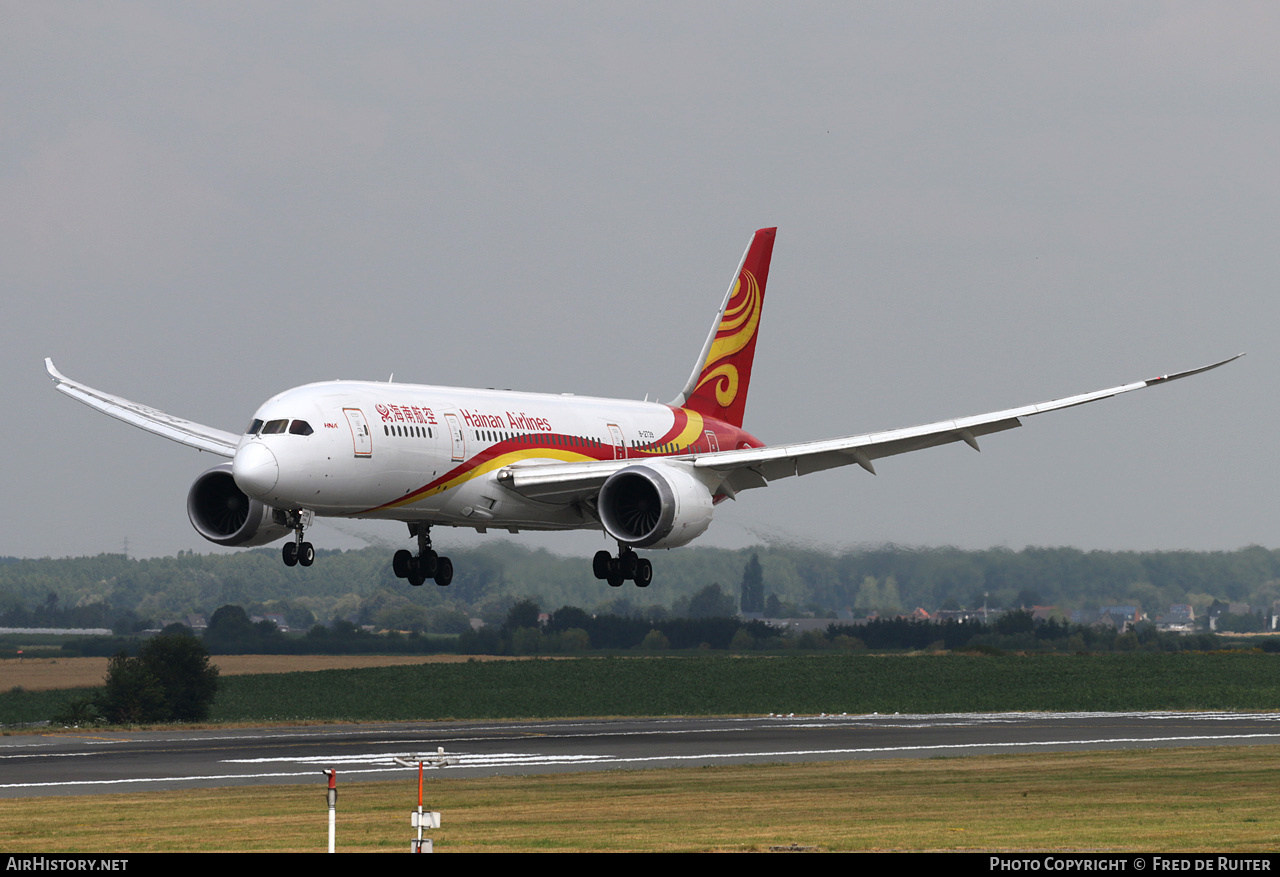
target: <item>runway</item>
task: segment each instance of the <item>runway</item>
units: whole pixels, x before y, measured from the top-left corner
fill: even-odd
[[[35,734],[0,738],[0,797],[82,795],[167,789],[319,782],[322,769],[337,769],[340,782],[393,779],[407,774],[395,757],[412,759],[443,750],[455,763],[440,770],[449,776],[463,777],[727,764],[901,758],[956,757],[984,754],[1231,745],[1280,744],[1280,713],[1010,713],[1002,714],[799,716],[334,725],[260,729]]]

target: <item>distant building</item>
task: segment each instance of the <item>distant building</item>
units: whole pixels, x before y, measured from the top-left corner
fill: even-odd
[[[966,610],[938,610],[933,615],[934,620],[940,623],[949,621],[958,622],[973,621],[984,622],[984,612],[980,609],[968,609]]]
[[[825,632],[827,628],[835,622],[831,619],[821,618],[793,618],[789,619],[761,619],[772,628],[797,634],[809,631]]]
[[[1188,604],[1173,604],[1163,613],[1157,616],[1155,623],[1158,630],[1162,632],[1186,634],[1195,632],[1196,626],[1196,620],[1193,607]]]
[[[1207,611],[1208,627],[1209,631],[1217,631],[1219,627],[1219,620],[1222,615],[1232,615],[1241,616],[1250,614],[1252,610],[1248,603],[1225,603],[1216,599]]]
[[[1137,606],[1110,606],[1100,608],[1096,610],[1073,610],[1070,615],[1071,622],[1075,624],[1094,626],[1107,627],[1123,633],[1131,629],[1137,623],[1144,619]]]

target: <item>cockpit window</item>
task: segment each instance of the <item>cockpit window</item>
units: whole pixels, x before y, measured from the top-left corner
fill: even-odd
[[[286,419],[268,421],[260,432],[264,435],[279,434],[286,432],[289,421]]]
[[[255,418],[246,430],[246,435],[256,435],[263,428],[263,420]]]
[[[300,420],[293,420],[289,428],[289,433],[291,434],[304,436],[313,434],[313,428],[306,421]]]

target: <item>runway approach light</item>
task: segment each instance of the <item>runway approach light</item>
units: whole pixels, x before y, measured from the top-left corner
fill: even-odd
[[[397,764],[411,768],[416,764],[418,771],[418,803],[417,810],[411,812],[411,827],[416,829],[417,835],[411,842],[410,851],[414,853],[433,853],[433,839],[423,837],[424,830],[439,829],[441,824],[441,813],[437,811],[423,811],[423,778],[424,764],[436,768],[442,768],[459,763],[459,758],[452,756],[446,756],[443,747],[438,747],[436,754],[420,756],[415,759],[405,759],[397,757],[393,759]]]

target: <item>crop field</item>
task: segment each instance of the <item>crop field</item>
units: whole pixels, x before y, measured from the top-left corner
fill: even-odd
[[[524,659],[481,656],[477,658],[453,655],[407,656],[366,656],[316,655],[294,656],[264,655],[220,655],[211,657],[211,663],[218,667],[222,676],[252,675],[339,669],[356,669],[434,663],[456,663],[477,660],[520,660]],[[105,657],[42,658],[0,661],[0,691],[10,691],[16,687],[30,691],[101,686],[106,673],[109,659]]]
[[[371,720],[534,718],[589,716],[712,715],[844,712],[993,712],[1013,710],[1264,709],[1280,708],[1280,659],[1266,654],[1182,655],[982,657],[956,656],[876,657],[872,656],[600,658],[450,664],[230,678],[215,705],[213,718],[225,721],[288,721],[309,718]]]
[[[210,718],[216,722],[377,721],[613,716],[766,714],[772,712],[827,713],[1174,710],[1233,709],[1263,710],[1280,708],[1280,656],[1237,652],[1058,656],[871,656],[867,655],[631,657],[442,662],[374,668],[228,676],[223,681]],[[87,694],[82,690],[0,692],[0,724],[45,720],[69,700]]]

